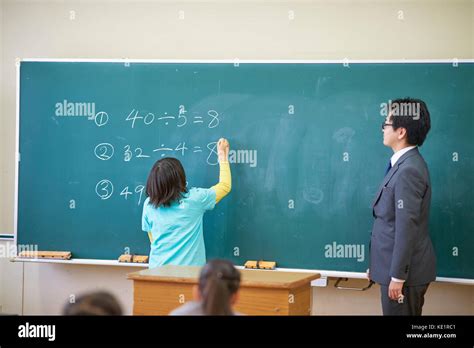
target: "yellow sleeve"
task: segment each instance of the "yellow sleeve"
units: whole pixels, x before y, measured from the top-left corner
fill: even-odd
[[[216,193],[216,204],[230,192],[232,187],[230,166],[228,161],[219,162],[220,170],[219,179],[219,183],[211,187]]]
[[[153,241],[153,239],[151,231],[149,231],[148,234],[150,242],[151,244]]]

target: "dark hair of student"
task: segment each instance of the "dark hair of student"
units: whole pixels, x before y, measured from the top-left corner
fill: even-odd
[[[426,105],[425,102],[419,99],[407,98],[402,98],[392,101],[392,109],[395,104],[398,104],[399,109],[408,107],[409,105],[419,107],[419,114],[412,113],[411,115],[392,115],[390,118],[394,129],[405,128],[407,132],[407,144],[420,146],[423,144],[431,126],[430,118],[430,114]]]
[[[235,294],[239,288],[240,284],[240,273],[233,265],[230,261],[221,259],[215,259],[208,262],[203,268],[200,274],[199,281],[199,290],[202,300],[203,309],[206,315],[233,315],[233,314],[230,302],[231,296]]]
[[[175,201],[181,198],[183,193],[188,192],[186,186],[186,177],[183,166],[179,160],[175,158],[163,158],[155,163],[150,172],[147,181],[146,188],[146,192],[149,198],[150,198],[149,203],[156,207],[165,206],[170,206]]]
[[[95,292],[79,296],[74,303],[68,303],[63,310],[63,315],[76,316],[122,315],[122,310],[120,305],[117,301],[114,296],[106,292]]]

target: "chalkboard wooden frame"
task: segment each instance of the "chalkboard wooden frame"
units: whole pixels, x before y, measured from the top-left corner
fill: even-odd
[[[26,59],[16,59],[16,131],[15,154],[15,185],[14,208],[14,232],[13,237],[16,244],[17,239],[18,215],[18,197],[19,163],[20,159],[19,148],[19,129],[20,107],[20,66],[21,62],[77,62],[130,63],[213,63],[234,64],[257,63],[261,64],[270,63],[274,64],[283,63],[294,63],[309,64],[313,63],[322,64],[348,64],[371,63],[381,63],[385,64],[394,63],[450,63],[454,64],[461,63],[474,63],[474,59],[418,59],[396,60],[351,60],[347,59],[329,60],[242,60],[236,59],[214,60],[210,59],[206,60],[182,59],[98,59],[80,58],[76,59],[58,58],[26,58]],[[346,272],[318,270],[298,269],[285,268],[277,270],[284,271],[313,271],[322,273],[323,276],[330,277],[338,277],[361,278],[365,276],[365,273],[355,272]],[[438,277],[436,281],[450,282],[468,284],[474,284],[474,279],[455,278],[445,277]],[[73,259],[68,262],[81,264],[81,260]],[[94,260],[87,260],[87,264],[94,264]],[[97,260],[97,264],[104,264],[103,260]]]

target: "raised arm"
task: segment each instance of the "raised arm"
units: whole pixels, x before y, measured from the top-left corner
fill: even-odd
[[[224,138],[220,138],[217,145],[218,151],[218,156],[220,169],[219,176],[219,183],[211,187],[216,193],[216,204],[230,192],[232,187],[230,166],[228,161],[229,145],[228,141]]]

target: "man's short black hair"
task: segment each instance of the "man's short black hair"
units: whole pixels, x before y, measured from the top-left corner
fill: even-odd
[[[394,129],[405,128],[407,132],[407,142],[411,145],[421,146],[423,144],[431,126],[430,118],[430,114],[424,101],[417,99],[407,97],[394,100],[391,102],[390,113],[390,120],[392,123]]]

